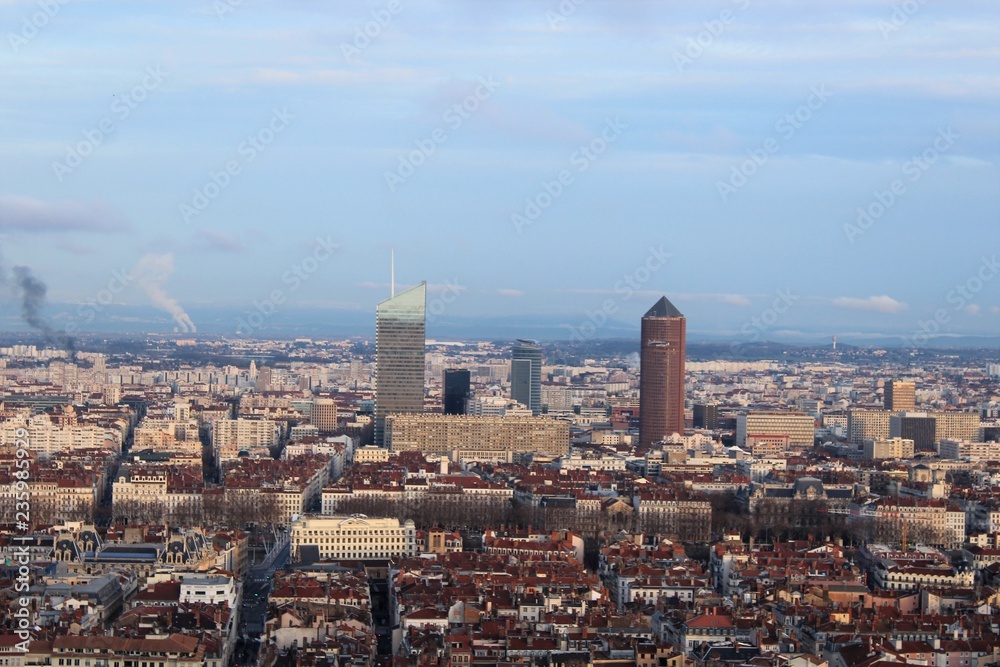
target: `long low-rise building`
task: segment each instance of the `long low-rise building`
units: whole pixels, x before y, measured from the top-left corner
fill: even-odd
[[[748,414],[737,415],[736,432],[736,445],[746,450],[748,437],[755,435],[780,436],[788,436],[788,446],[797,449],[813,447],[815,436],[815,421],[812,416],[799,412],[776,412],[752,412]]]
[[[392,451],[418,451],[428,454],[453,454],[463,459],[484,458],[506,460],[510,455],[537,454],[560,456],[568,454],[570,446],[569,423],[548,417],[515,417],[427,414],[401,414],[386,416],[385,442]]]
[[[350,560],[381,560],[395,557],[416,555],[416,529],[413,520],[401,524],[397,518],[370,518],[360,515],[346,516],[305,516],[293,523],[291,533],[291,550],[293,559]]]

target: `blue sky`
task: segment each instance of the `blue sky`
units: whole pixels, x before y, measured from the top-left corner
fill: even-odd
[[[124,306],[157,306],[203,312],[215,307],[246,312],[276,294],[276,309],[369,312],[387,295],[391,246],[400,285],[427,279],[441,317],[539,316],[609,334],[603,320],[633,322],[663,293],[687,315],[689,332],[752,337],[873,333],[913,336],[937,316],[940,332],[994,335],[1000,328],[1000,282],[993,260],[1000,250],[1000,8],[994,0],[937,2],[732,0],[692,3],[628,0],[477,0],[369,2],[217,0],[0,2],[0,231],[5,264],[26,264],[49,285],[50,316],[87,328],[79,304],[109,296]],[[118,289],[114,273],[148,268]]]

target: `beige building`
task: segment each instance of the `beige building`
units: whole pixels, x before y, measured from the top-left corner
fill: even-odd
[[[972,442],[980,440],[981,421],[978,412],[968,412],[952,411],[942,412],[930,412],[929,415],[935,419],[935,432],[934,439],[936,443],[945,440],[964,440]]]
[[[912,439],[896,438],[891,439],[873,440],[866,440],[864,444],[864,458],[869,460],[884,459],[911,459],[914,455],[914,443]]]
[[[251,451],[271,447],[279,442],[279,427],[273,420],[240,419],[222,419],[214,422],[212,430],[212,444],[218,454],[220,462],[238,458],[239,452],[243,450]]]
[[[54,667],[76,665],[99,664],[111,666],[144,664],[165,667],[202,667],[213,664],[212,656],[206,655],[206,647],[198,637],[176,634],[160,638],[131,638],[104,636],[59,636],[53,640],[47,664]]]
[[[750,412],[752,413],[737,415],[736,440],[735,444],[746,450],[748,436],[755,435],[779,436],[787,435],[789,448],[810,448],[814,445],[815,433],[815,421],[812,416],[799,412]]]
[[[484,457],[492,460],[499,457],[507,461],[510,456],[529,453],[561,456],[569,453],[569,423],[547,417],[512,417],[428,414],[389,415],[386,419],[385,436],[386,445],[393,451],[418,451],[428,454],[450,454],[457,451],[457,458],[470,459]]]
[[[758,458],[763,457],[778,457],[783,456],[789,447],[789,437],[787,434],[777,435],[755,434],[747,434],[746,449],[750,451],[753,456]]]
[[[354,455],[354,461],[356,464],[372,462],[388,462],[390,455],[390,449],[371,445],[367,445],[355,450]]]
[[[409,520],[402,524],[395,518],[369,518],[361,515],[331,517],[323,516],[305,516],[294,522],[291,531],[291,551],[293,559],[301,559],[304,547],[315,547],[322,560],[359,560],[388,559],[395,556],[416,556],[416,531],[414,522]]]
[[[884,406],[887,411],[911,411],[915,410],[915,382],[893,381],[886,381],[884,385]]]
[[[312,403],[310,419],[311,424],[315,426],[322,432],[330,432],[336,430],[337,426],[337,408],[336,403],[333,399],[327,398],[316,398]]]
[[[885,440],[890,438],[890,422],[892,413],[884,410],[856,409],[848,410],[847,426],[848,438],[854,444],[861,445],[868,440]]]

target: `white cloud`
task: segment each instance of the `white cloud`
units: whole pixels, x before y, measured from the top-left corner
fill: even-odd
[[[128,230],[130,226],[124,218],[110,209],[107,205],[99,201],[79,201],[49,202],[29,197],[5,194],[0,194],[0,229],[19,232],[36,233],[82,231],[97,232],[116,232]]]
[[[900,313],[908,308],[907,304],[900,302],[887,295],[871,296],[865,299],[850,297],[840,297],[833,299],[833,305],[839,308],[869,312],[890,313]]]

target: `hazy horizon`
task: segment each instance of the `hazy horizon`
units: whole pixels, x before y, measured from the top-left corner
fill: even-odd
[[[789,6],[782,0],[732,0],[678,7],[648,0],[441,0],[433,3],[216,0],[130,3],[5,1],[0,4],[4,25],[0,151],[0,245],[4,267],[27,266],[31,272],[9,280],[2,326],[12,329],[25,278],[42,287],[38,311],[57,330],[110,326],[263,332],[306,323],[374,319],[375,304],[388,296],[392,248],[398,285],[428,281],[428,312],[441,323],[511,318],[601,337],[633,324],[663,294],[687,316],[689,331],[746,342],[782,337],[898,338],[920,346],[936,336],[989,337],[1000,331],[1000,168],[998,12],[994,2],[908,3],[869,0]]]

